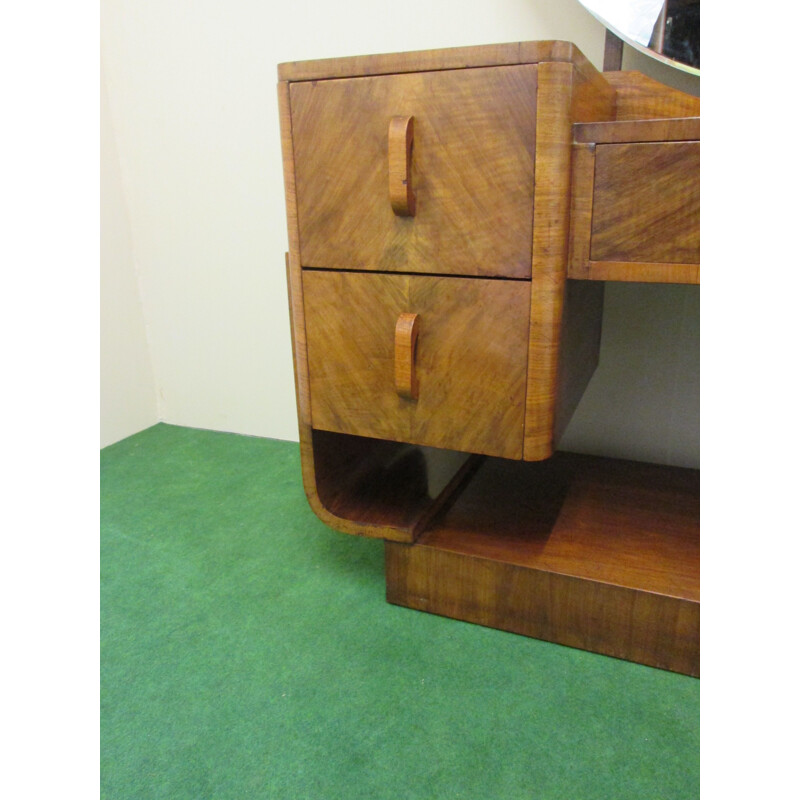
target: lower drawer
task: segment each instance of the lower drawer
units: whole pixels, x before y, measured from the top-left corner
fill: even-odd
[[[517,459],[522,457],[530,288],[528,281],[304,270],[303,283],[312,421],[313,428]],[[398,332],[398,320],[402,314],[416,314],[416,346],[411,348],[408,330]],[[409,397],[398,382],[398,373],[413,376],[417,387],[416,397]]]

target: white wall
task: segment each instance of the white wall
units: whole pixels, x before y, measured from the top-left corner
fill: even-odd
[[[254,0],[102,0],[102,51],[141,292],[162,419],[170,423],[287,439],[297,439],[293,378],[283,256],[287,245],[276,91],[276,64],[283,61],[523,40],[564,39],[572,41],[596,64],[601,66],[605,29],[575,0],[409,0],[401,4],[361,0],[272,4]],[[695,395],[675,391],[676,375],[661,367],[656,377],[672,388],[647,411],[647,430],[627,430],[621,419],[612,434],[624,454],[635,439],[638,458],[670,450],[676,425],[661,423],[660,407],[668,398],[682,407],[676,417],[697,416]],[[600,436],[596,422],[608,398],[595,391],[586,411],[582,406],[567,435],[570,446],[592,452],[609,446],[610,427]],[[607,303],[640,305],[635,293],[611,289]],[[654,359],[682,344],[656,338],[648,350]],[[614,376],[613,353],[604,345],[604,360]],[[685,301],[671,304],[672,313],[689,314]],[[677,455],[677,461],[694,459],[693,451]],[[687,316],[681,316],[681,331],[692,326]]]
[[[106,87],[104,79],[101,85],[100,123],[101,167],[101,256],[100,295],[101,303],[100,372],[101,448],[156,423],[158,419],[155,382],[146,337],[145,323],[134,263],[129,217],[120,175],[120,161],[109,113]]]

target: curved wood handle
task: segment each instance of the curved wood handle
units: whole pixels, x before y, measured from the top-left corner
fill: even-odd
[[[415,364],[416,354],[416,345],[419,332],[419,315],[412,313],[401,313],[397,321],[395,331],[395,385],[398,395],[405,398],[414,400],[418,398],[419,390]]]
[[[390,119],[388,139],[389,183],[391,205],[395,214],[399,216],[415,216],[416,197],[412,188],[411,169],[411,159],[413,146],[414,128],[414,116],[406,117],[397,116]]]

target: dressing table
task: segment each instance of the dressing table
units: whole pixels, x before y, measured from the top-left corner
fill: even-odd
[[[699,101],[635,72],[598,72],[573,44],[554,40],[280,64],[279,96],[289,241],[287,265],[303,479],[310,506],[325,523],[338,531],[384,539],[388,602],[684,673],[699,675],[699,470],[559,452],[558,444],[598,363],[605,281],[699,284]]]

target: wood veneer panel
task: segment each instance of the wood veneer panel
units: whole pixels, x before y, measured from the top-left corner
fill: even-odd
[[[613,112],[613,93],[604,88],[603,80],[596,72],[584,73],[565,63],[545,63],[540,65],[537,116],[531,305],[524,449],[524,460],[541,460],[551,456],[557,441],[553,432],[563,431],[577,402],[574,393],[559,395],[559,388],[570,384],[573,389],[586,385],[594,369],[593,358],[586,358],[586,352],[573,348],[560,352],[560,342],[564,317],[564,303],[569,241],[572,122],[609,119]]]
[[[550,460],[538,463],[517,463],[488,459],[454,506],[438,525],[419,539],[421,543],[458,552],[492,558],[520,565],[695,601],[699,600],[699,471],[558,452]]]
[[[635,71],[603,72],[603,77],[616,91],[616,120],[651,119],[700,116],[700,98],[676,90]]]
[[[313,428],[415,443],[454,450],[520,459],[522,451],[529,290],[527,282],[306,270],[303,276]],[[402,313],[417,313],[419,325],[416,358],[418,397],[412,400],[397,394],[394,370],[395,324]]]
[[[536,65],[419,73],[291,84],[291,99],[301,263],[305,267],[474,275],[530,276],[531,227],[536,120]],[[388,125],[394,116],[414,116],[414,143],[410,161],[417,207],[414,216],[396,216],[390,203],[388,176]]]
[[[685,264],[675,263],[620,262],[588,260],[579,264],[569,266],[569,278],[585,281],[598,281],[602,282],[613,281],[646,283],[689,284],[699,285],[700,281],[700,265],[696,263]]]
[[[304,316],[302,306],[302,293],[299,254],[299,232],[297,216],[294,158],[289,91],[288,84],[281,82],[278,86],[279,114],[280,125],[289,252],[285,255],[292,335],[293,361],[298,414],[300,425],[310,425],[310,412],[307,359]]]
[[[532,261],[531,307],[524,450],[524,459],[535,460],[549,457],[553,449],[553,424],[555,412],[558,345],[561,322],[569,214],[569,180],[571,125],[572,65],[555,63],[540,65],[537,125],[536,177]]]
[[[372,462],[371,451],[382,446],[378,440],[367,440],[360,451],[355,450],[356,445],[332,447],[329,440],[315,438],[311,425],[310,396],[306,356],[305,318],[302,297],[301,269],[288,252],[286,257],[291,335],[295,371],[302,478],[305,493],[311,508],[324,523],[341,532],[399,541],[413,541],[415,528],[408,520],[409,510],[387,514],[383,512],[375,513],[376,502],[370,514],[351,513],[339,502],[337,512],[331,510],[330,505],[337,506],[336,499],[355,477],[352,467],[357,462]],[[423,513],[420,502],[414,501],[411,516],[418,510]],[[350,466],[350,472],[343,472],[345,466]],[[376,508],[382,507],[378,500]]]
[[[312,426],[318,429],[408,442],[413,401],[400,396],[395,389],[394,364],[394,331],[399,315],[410,310],[409,302],[408,275],[368,275],[346,272],[320,271],[303,271],[303,285],[310,380]]]
[[[334,434],[324,431],[312,431],[316,470],[317,489],[321,501],[329,512],[352,523],[377,530],[396,529],[396,537],[409,541],[415,522],[432,502],[428,492],[427,472],[425,458],[420,448],[395,442]]]
[[[568,274],[569,278],[584,277],[583,271],[590,258],[592,211],[594,192],[595,154],[596,145],[587,143],[573,145],[571,185],[570,236],[568,263]]]
[[[278,66],[279,80],[299,81],[400,73],[536,63],[543,61],[570,61],[586,72],[597,71],[572,43],[563,41],[538,41],[437,49],[387,54],[366,55],[283,63]]]
[[[517,463],[488,459],[447,513],[410,548],[387,546],[387,597],[390,602],[691,674],[699,674],[699,475],[698,471],[560,453],[542,463]]]
[[[577,123],[573,125],[573,135],[575,143],[622,143],[700,140],[700,117],[688,117],[686,118],[624,121],[611,121],[588,123]]]
[[[553,440],[557,443],[563,434],[598,364],[602,328],[604,287],[599,284],[590,288],[583,283],[567,280],[565,285],[561,326],[556,393],[557,401],[554,419]],[[567,262],[567,278],[571,278],[570,269],[573,261],[588,255],[590,242],[594,177],[594,157],[595,149],[593,144],[577,145],[572,146],[570,202],[570,235]],[[605,104],[592,116],[599,117],[611,115],[613,109],[612,98],[593,91],[593,97],[603,97]],[[573,130],[593,126],[607,126],[615,123],[607,121],[586,123],[573,123]]]
[[[647,593],[422,546],[385,542],[387,599],[390,603],[656,667],[699,677],[699,604]]]
[[[431,520],[450,506],[481,461],[482,457],[451,453],[407,444],[321,431],[309,430],[308,442],[314,467],[313,499],[312,507],[324,522],[343,532],[396,541],[412,542]]]
[[[683,117],[679,119],[648,119],[602,122],[578,122],[571,127],[575,143],[614,144],[632,142],[665,142],[696,141],[700,139],[700,117]]]
[[[419,314],[420,328],[417,351],[418,399],[412,406],[410,441],[449,449],[518,459],[522,457],[529,304],[529,282],[498,280],[426,277],[409,278],[410,309]]]
[[[615,91],[606,81],[603,75],[592,68],[588,68],[583,64],[573,64],[570,116],[573,123],[581,122],[608,121],[614,120],[615,106]]]
[[[680,255],[681,237],[696,244],[689,254],[698,258],[699,228],[699,174],[696,170],[698,158],[683,159],[677,175],[673,164],[654,157],[629,164],[622,156],[612,164],[605,163],[605,173],[600,173],[600,201],[607,204],[603,211],[607,217],[611,204],[615,205],[617,218],[630,229],[626,231],[626,257],[636,256],[636,260],[593,260],[591,256],[593,208],[595,200],[595,156],[598,146],[593,143],[573,144],[570,240],[568,278],[584,281],[619,281],[698,284],[700,279],[700,263],[643,261],[655,255]],[[679,141],[684,135],[699,133],[697,119],[655,120],[655,127],[649,126],[649,121],[614,123],[574,124],[575,139],[595,139],[612,142],[624,137],[645,141],[653,135],[673,136]],[[612,184],[619,196],[608,195],[607,190]],[[650,170],[650,173],[632,173],[633,168]],[[639,208],[642,202],[654,202],[650,208]],[[689,196],[690,202],[684,205],[682,201],[683,193]],[[673,226],[681,226],[681,231],[676,235]],[[651,152],[661,154],[656,145]],[[650,224],[655,217],[657,224]]]
[[[682,264],[699,264],[700,142],[664,142],[659,143],[606,144],[596,146],[591,251],[591,261],[620,262],[658,262]]]

